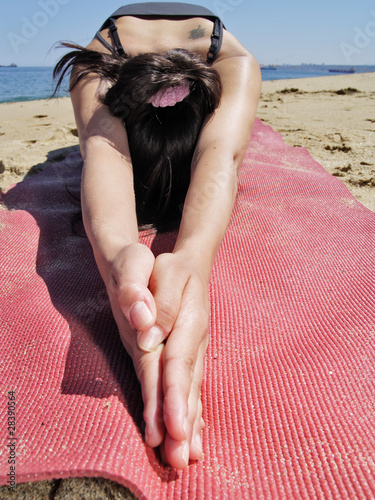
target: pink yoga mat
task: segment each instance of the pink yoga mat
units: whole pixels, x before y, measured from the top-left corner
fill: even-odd
[[[231,222],[217,257],[210,284],[210,336],[203,387],[204,418],[207,424],[203,436],[204,458],[182,472],[161,464],[157,453],[144,444],[141,393],[130,360],[120,342],[105,291],[87,239],[72,233],[72,215],[79,210],[73,195],[79,188],[81,158],[77,152],[8,190],[2,197],[0,216],[1,321],[0,374],[3,417],[6,411],[9,391],[14,391],[16,416],[15,435],[16,482],[84,476],[99,476],[114,480],[130,488],[139,498],[156,499],[371,498],[375,498],[375,271],[375,214],[358,204],[341,181],[327,173],[304,149],[285,146],[280,135],[257,120],[252,139],[239,174],[239,191]],[[2,416],[1,484],[8,483],[9,431]],[[175,234],[140,238],[157,253],[171,249]]]

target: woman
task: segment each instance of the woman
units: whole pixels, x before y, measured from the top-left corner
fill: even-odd
[[[214,260],[229,221],[236,194],[236,175],[250,138],[260,92],[261,80],[259,66],[252,56],[208,9],[188,4],[164,3],[126,5],[111,16],[86,48],[68,44],[75,51],[63,57],[54,71],[62,77],[68,68],[73,67],[70,87],[84,165],[82,175],[82,211],[85,228],[91,243],[99,270],[105,283],[123,344],[132,358],[142,388],[146,443],[152,447],[161,446],[165,460],[177,469],[202,456],[201,431],[204,426],[200,396],[204,356],[208,341],[208,284]],[[150,250],[138,242],[138,229],[148,225],[160,229],[168,229],[178,224],[179,230],[173,252],[159,255],[156,259]]]

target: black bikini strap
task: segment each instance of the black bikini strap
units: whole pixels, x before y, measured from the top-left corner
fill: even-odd
[[[111,54],[117,55],[117,53],[115,49],[102,37],[99,31],[98,31],[95,36],[98,40],[100,40],[103,45],[111,52],[113,53]]]
[[[219,18],[215,18],[213,30],[211,36],[211,44],[209,50],[207,54],[207,62],[211,64],[214,62],[218,55],[222,44],[223,32],[223,23]],[[96,37],[110,50],[115,54],[122,56],[128,56],[124,50],[118,35],[117,27],[115,23],[115,18],[112,17],[108,19],[108,27],[110,31],[115,47],[115,49],[100,35],[99,30],[96,34]]]
[[[109,26],[108,26],[112,36],[116,49],[117,54],[121,56],[122,56],[126,55],[118,35],[117,29],[114,18],[110,18],[109,21]]]
[[[217,18],[215,18],[213,31],[211,37],[211,45],[208,52],[207,57],[207,62],[211,63],[215,60],[219,53],[222,44],[223,30],[223,24],[221,20]]]

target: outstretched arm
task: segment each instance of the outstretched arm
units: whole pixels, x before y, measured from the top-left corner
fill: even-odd
[[[89,75],[80,81],[72,90],[71,94],[79,135],[81,152],[84,161],[81,186],[81,199],[83,219],[86,231],[94,252],[95,258],[104,281],[108,288],[126,296],[124,312],[132,327],[139,330],[151,325],[155,322],[156,311],[155,302],[148,288],[149,275],[143,277],[143,272],[136,267],[132,268],[131,275],[125,282],[122,278],[123,272],[124,249],[138,242],[138,230],[133,183],[133,172],[126,131],[122,121],[111,115],[107,107],[99,102],[97,95],[103,85],[99,77]],[[148,269],[153,266],[152,253],[145,250],[139,243],[137,248],[144,258],[146,253],[150,253]],[[146,314],[141,314],[139,304],[145,303],[148,310]],[[130,267],[126,274],[130,273]]]
[[[153,325],[156,315],[156,305],[148,286],[155,260],[151,251],[145,246],[138,243],[138,232],[133,184],[133,175],[126,131],[122,122],[118,119],[110,115],[108,108],[99,102],[97,95],[102,85],[100,78],[94,75],[89,75],[80,81],[72,91],[71,95],[79,134],[81,152],[84,161],[81,186],[81,200],[84,225],[93,250],[98,267],[107,289],[113,311],[123,344],[131,356],[142,387],[142,393],[145,406],[144,415],[147,423],[147,441],[150,446],[158,446],[164,439],[164,424],[160,411],[162,404],[162,382],[160,373],[162,345],[153,353],[146,353],[138,348],[136,331]],[[143,304],[146,309],[146,314],[142,313]]]
[[[165,442],[165,450],[169,463],[181,468],[186,465],[189,454],[191,459],[199,457],[200,435],[202,426],[201,417],[200,388],[203,375],[203,358],[207,346],[208,320],[208,283],[215,257],[229,222],[237,188],[237,171],[243,159],[251,134],[260,92],[261,81],[259,66],[251,55],[246,55],[225,59],[215,65],[221,76],[223,88],[221,104],[214,114],[206,120],[196,147],[192,168],[191,182],[184,206],[183,214],[177,241],[172,254],[164,254],[156,258],[150,288],[161,307],[156,321],[169,336],[163,352],[163,380],[164,400],[163,411],[167,432]]]

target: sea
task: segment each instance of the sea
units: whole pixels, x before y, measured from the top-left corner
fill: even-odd
[[[17,102],[51,98],[54,89],[53,78],[52,79],[53,68],[49,67],[0,67],[0,103],[9,102]],[[275,65],[262,67],[262,77],[264,81],[271,80],[284,80],[298,78],[306,78],[326,76],[351,72],[360,73],[375,72],[375,66],[339,66],[302,64],[294,66],[290,65]],[[68,95],[68,81],[64,82],[62,90],[59,92],[58,97]],[[330,72],[330,70],[335,70],[339,72]]]

